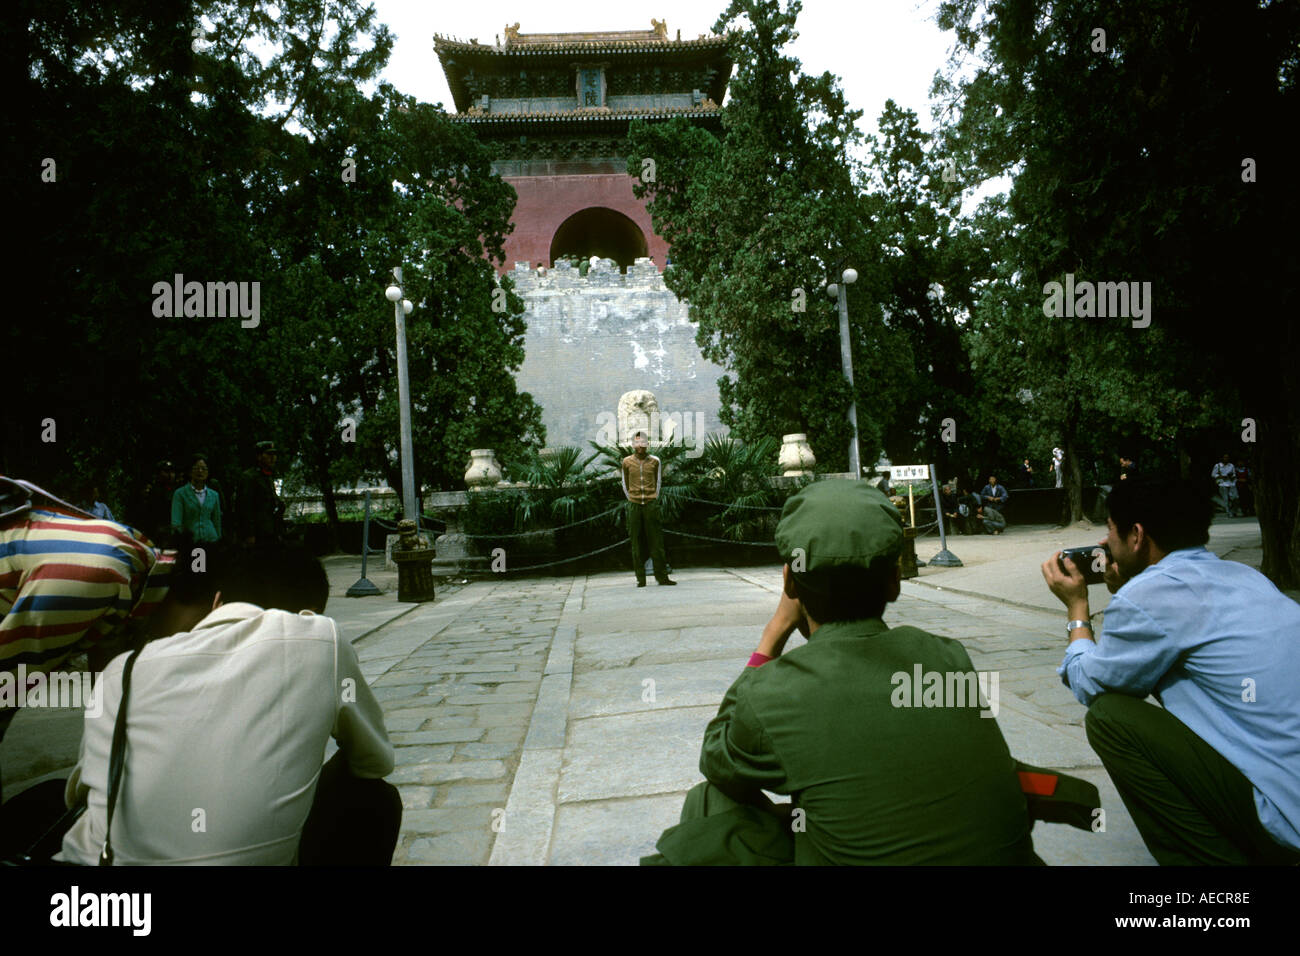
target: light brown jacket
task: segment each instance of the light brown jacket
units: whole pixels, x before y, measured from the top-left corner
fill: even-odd
[[[621,467],[623,490],[628,500],[633,503],[643,503],[657,499],[660,490],[662,471],[660,459],[656,456],[648,454],[644,459],[638,459],[634,453],[623,459]]]

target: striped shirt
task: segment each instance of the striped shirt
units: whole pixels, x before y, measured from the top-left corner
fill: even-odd
[[[140,532],[115,522],[87,517],[74,509],[42,501],[0,522],[0,671],[15,671],[21,662],[29,674],[50,672],[74,654],[119,634],[125,622],[150,614],[165,598],[175,554],[158,550]],[[0,703],[0,736],[15,712]]]

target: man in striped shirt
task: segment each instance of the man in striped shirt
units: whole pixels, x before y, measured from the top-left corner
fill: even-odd
[[[166,628],[165,614],[155,614],[166,599],[168,578],[176,554],[156,549],[142,534],[124,525],[95,518],[29,483],[0,476],[0,671],[14,675],[4,683],[13,689],[15,680],[29,683],[32,675],[49,673],[78,652],[91,652],[92,671],[141,630],[151,614],[152,631]],[[17,712],[17,702],[0,693],[0,740]]]

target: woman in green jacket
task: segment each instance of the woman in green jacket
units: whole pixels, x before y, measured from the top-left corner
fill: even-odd
[[[208,472],[206,456],[197,453],[192,459],[190,473],[191,481],[174,491],[172,500],[171,523],[173,532],[188,532],[196,542],[216,542],[222,537],[220,497],[216,490],[207,486]]]

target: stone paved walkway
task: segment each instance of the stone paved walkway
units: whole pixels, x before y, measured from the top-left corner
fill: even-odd
[[[776,602],[781,570],[772,567],[740,570],[684,570],[677,575],[680,587],[636,589],[628,574],[605,574],[550,581],[479,581],[447,599],[415,609],[357,644],[363,668],[383,704],[399,763],[390,780],[400,787],[406,809],[396,862],[418,864],[632,864],[651,851],[660,831],[676,822],[685,792],[697,781],[701,735],[727,688],[741,670]],[[1035,828],[1035,847],[1049,863],[1151,864],[1151,860],[1083,733],[1084,711],[1054,674],[1064,649],[1061,613],[938,588],[934,581],[905,583],[902,599],[887,610],[887,622],[910,623],[963,641],[978,669],[999,674],[998,722],[1015,756],[1030,763],[1069,770],[1098,784],[1107,815],[1105,832],[1094,834],[1042,823]]]
[[[344,599],[341,593],[358,574],[359,560],[331,559],[331,613],[355,642],[365,675],[382,703],[399,764],[389,779],[399,787],[405,808],[396,864],[634,864],[677,819],[685,792],[701,778],[697,768],[702,733],[731,681],[740,673],[776,603],[780,568],[694,569],[678,572],[679,587],[636,589],[630,573],[538,580],[490,579],[440,591],[436,603],[400,605],[392,592],[376,598]],[[1093,529],[1016,529],[1016,535],[949,542],[968,567],[950,570],[926,567],[886,612],[886,622],[913,624],[964,642],[977,668],[999,674],[998,722],[1014,754],[1027,762],[1069,770],[1098,784],[1107,816],[1104,834],[1039,823],[1034,834],[1037,852],[1050,863],[1148,865],[1152,862],[1083,733],[1084,711],[1054,673],[1064,651],[1063,612],[1043,586],[1037,564],[1061,544],[1086,544],[1097,536]],[[56,767],[75,758],[79,713],[20,713],[5,742],[6,780],[33,781],[50,770],[27,752]],[[1257,566],[1258,525],[1216,521],[1210,547]],[[1109,597],[1101,587],[1092,589],[1094,611],[1103,609]],[[49,732],[59,719],[69,727],[56,741]],[[921,546],[922,558],[937,550],[937,541]]]
[[[384,707],[386,722],[399,762],[389,779],[401,791],[404,805],[403,831],[394,863],[487,863],[495,834],[493,810],[500,823],[542,679],[542,672],[571,579],[517,583],[481,582],[443,601],[421,607],[356,645],[363,671]]]

